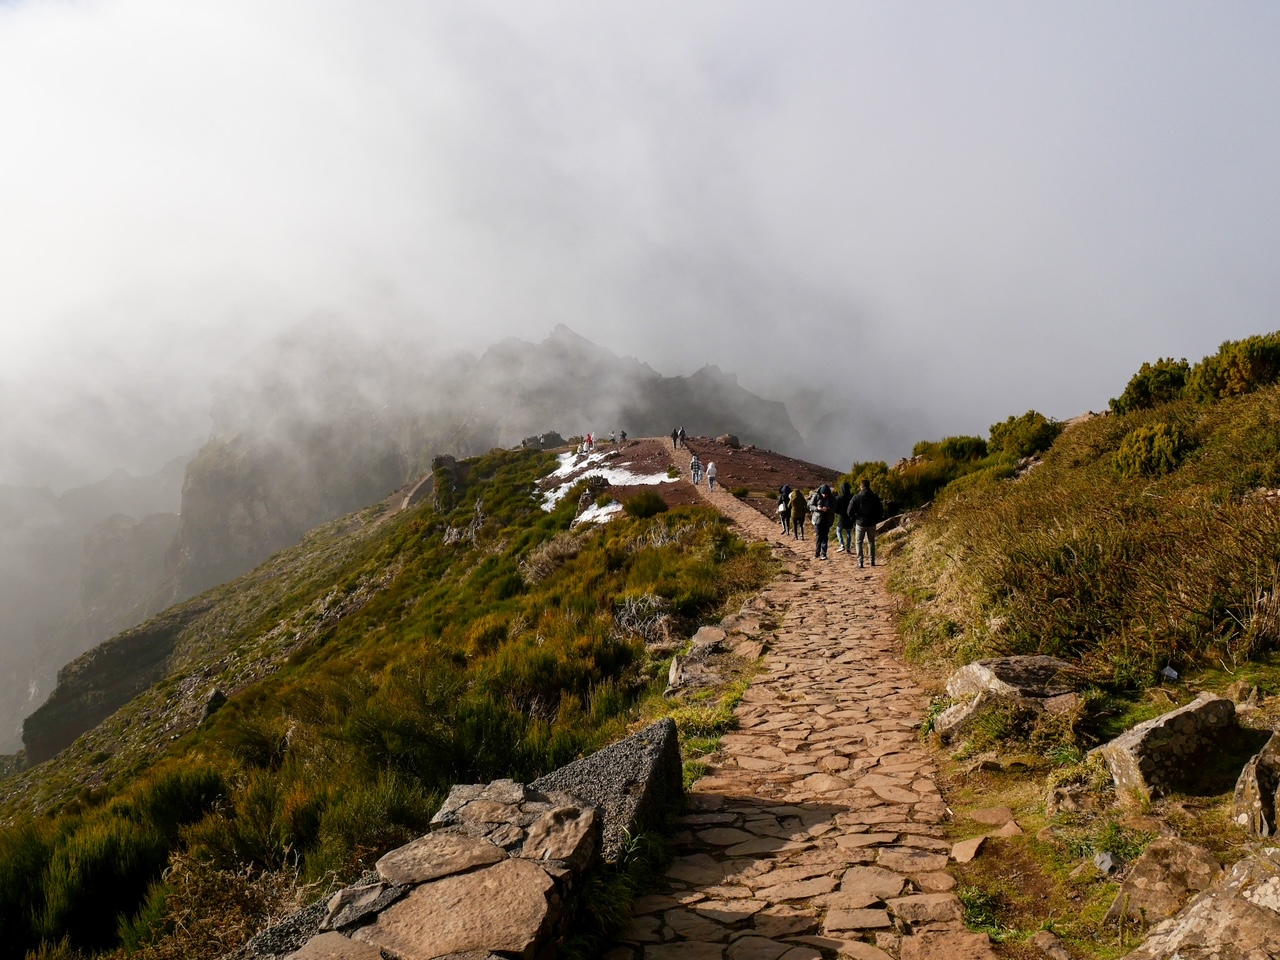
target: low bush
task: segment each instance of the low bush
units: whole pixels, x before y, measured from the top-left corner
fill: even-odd
[[[1120,415],[1138,410],[1147,409],[1179,399],[1184,393],[1190,373],[1190,366],[1186,359],[1159,358],[1154,364],[1144,363],[1137,374],[1132,377],[1120,397],[1111,399],[1109,405],[1113,414]]]
[[[1139,426],[1128,433],[1122,441],[1114,457],[1115,470],[1122,477],[1158,476],[1172,472],[1179,464],[1186,445],[1177,427],[1163,422]]]
[[[669,507],[665,501],[658,493],[651,491],[642,491],[624,502],[624,510],[628,516],[638,519],[646,519],[667,511]]]
[[[1019,417],[1010,416],[1005,422],[993,424],[990,429],[990,449],[1020,459],[1047,451],[1062,431],[1062,425],[1033,410],[1029,410]]]
[[[1189,372],[1186,389],[1189,395],[1200,401],[1212,401],[1249,393],[1275,383],[1280,376],[1280,332],[1276,332],[1223,343],[1216,354],[1206,357]]]

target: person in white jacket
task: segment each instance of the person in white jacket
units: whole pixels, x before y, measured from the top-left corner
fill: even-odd
[[[714,491],[717,474],[717,469],[714,462],[709,462],[706,468],[706,474],[709,491]]]

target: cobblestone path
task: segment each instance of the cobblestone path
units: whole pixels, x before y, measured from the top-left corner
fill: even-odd
[[[812,541],[782,540],[778,526],[728,493],[700,491],[747,536],[772,542],[786,570],[755,602],[762,621],[778,625],[767,631],[763,666],[738,707],[739,729],[725,736],[709,772],[693,786],[664,890],[637,901],[632,920],[605,960],[812,960],[841,957],[869,960],[993,960],[987,935],[965,930],[948,865],[950,848],[941,826],[946,810],[933,779],[936,770],[916,735],[926,698],[895,654],[895,636],[880,567],[862,569],[832,541],[829,562],[812,559]]]

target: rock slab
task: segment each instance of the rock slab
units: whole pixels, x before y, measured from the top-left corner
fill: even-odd
[[[949,696],[957,698],[984,693],[1004,696],[1044,698],[1055,697],[1073,692],[1079,684],[1079,670],[1065,661],[1045,655],[1021,655],[980,660],[970,663],[959,669],[949,678],[946,689]]]
[[[1194,774],[1217,748],[1221,737],[1236,727],[1235,704],[1228,699],[1208,693],[1203,693],[1191,703],[1134,727],[1115,739],[1091,751],[1089,756],[1100,755],[1109,767],[1119,795],[1148,801],[1185,787]]]
[[[1131,920],[1152,922],[1173,916],[1192,895],[1207,890],[1222,873],[1222,867],[1208,850],[1176,838],[1161,838],[1152,842],[1134,863],[1104,919],[1114,922],[1123,915]]]
[[[407,960],[428,960],[471,951],[503,952],[530,958],[552,916],[548,895],[555,884],[542,868],[528,860],[509,859],[486,868],[422,884],[405,898],[381,913],[373,924],[357,929],[351,936]]]

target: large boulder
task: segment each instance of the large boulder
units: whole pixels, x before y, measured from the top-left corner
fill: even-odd
[[[1168,960],[1174,956],[1182,960],[1273,960],[1280,955],[1280,848],[1267,848],[1236,864],[1225,879],[1192,899],[1182,911],[1153,928],[1144,943],[1126,956],[1125,960]]]
[[[1047,698],[1070,693],[1081,684],[1081,675],[1076,667],[1060,659],[1042,655],[1018,655],[976,661],[961,667],[948,679],[947,692],[951,697],[958,698],[984,693],[996,695]]]
[[[1260,752],[1250,759],[1244,768],[1236,784],[1233,803],[1233,819],[1256,836],[1267,837],[1275,835],[1277,831],[1277,797],[1280,792],[1280,735],[1273,734]]]
[[[1208,850],[1176,838],[1159,838],[1151,843],[1134,864],[1123,882],[1105,918],[1113,922],[1123,916],[1130,920],[1155,922],[1175,914],[1191,896],[1207,889],[1222,873],[1222,867]]]
[[[665,717],[629,737],[534,781],[530,786],[534,790],[567,794],[598,806],[603,814],[603,855],[606,860],[615,860],[636,830],[659,825],[664,813],[683,796],[683,775],[675,722]]]
[[[1133,727],[1119,737],[1091,751],[1090,756],[1100,756],[1109,768],[1119,796],[1149,800],[1188,786],[1219,747],[1222,738],[1236,729],[1235,705],[1229,700],[1210,693],[1203,693],[1191,703]]]

